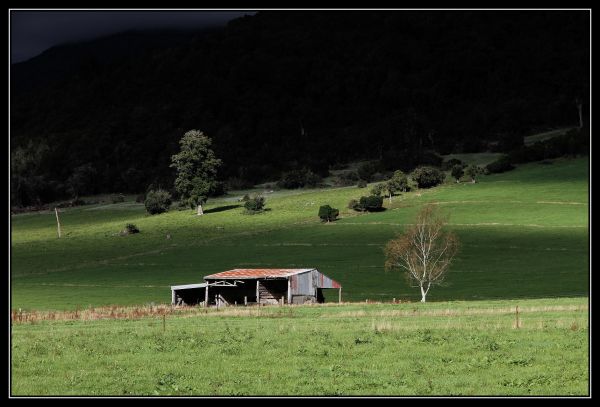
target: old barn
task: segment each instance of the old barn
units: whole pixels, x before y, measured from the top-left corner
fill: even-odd
[[[323,289],[338,289],[338,301],[341,301],[341,285],[336,281],[326,276],[313,267],[303,269],[234,269],[210,275],[204,277],[205,283],[176,286],[171,286],[172,304],[182,304],[191,305],[198,304],[224,306],[222,305],[263,304],[291,304],[320,303],[324,302]]]

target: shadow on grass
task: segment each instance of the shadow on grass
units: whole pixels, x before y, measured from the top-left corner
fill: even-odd
[[[235,205],[228,205],[214,208],[210,209],[204,211],[204,213],[215,213],[230,210],[235,209],[241,207],[241,205],[237,204]]]

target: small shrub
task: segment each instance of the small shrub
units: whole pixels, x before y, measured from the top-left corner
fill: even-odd
[[[260,195],[258,195],[253,198],[251,198],[245,202],[244,206],[247,214],[253,214],[264,211],[265,202],[265,198]]]
[[[357,200],[353,199],[349,201],[348,206],[349,209],[358,210],[356,211],[360,210],[359,207],[359,202]]]
[[[470,178],[472,183],[476,183],[476,177],[484,172],[482,168],[478,166],[474,165],[469,165],[465,170],[465,175],[469,177]]]
[[[247,194],[245,194],[241,199],[242,202],[246,202],[250,200],[250,196]]]
[[[504,156],[499,159],[487,165],[486,169],[489,174],[496,173],[501,173],[509,171],[515,168],[512,164],[507,156]]]
[[[128,234],[135,234],[140,232],[136,225],[132,224],[127,224],[125,230],[126,230]]]
[[[430,188],[438,185],[442,183],[445,179],[445,175],[439,168],[425,166],[416,168],[411,175],[411,177],[417,184],[419,188]]]
[[[457,183],[461,181],[460,180],[464,174],[463,166],[461,164],[457,164],[452,167],[451,172],[452,177],[455,178]]]
[[[319,211],[318,216],[322,219],[320,220],[328,222],[336,220],[336,219],[339,214],[339,210],[335,208],[333,208],[329,205],[324,205],[319,208]]]
[[[156,191],[152,190],[147,193],[146,198],[144,202],[147,212],[152,215],[162,213],[168,211],[172,203],[171,198],[171,194],[166,191],[160,189]]]
[[[122,194],[113,195],[111,196],[111,200],[113,204],[118,203],[124,202],[125,200],[125,196],[121,193]]]
[[[383,208],[383,196],[372,195],[370,196],[362,196],[358,202],[354,201],[354,200],[350,202],[349,206],[352,205],[352,209],[359,211],[363,211],[372,212],[381,211]]]
[[[366,188],[368,184],[365,180],[359,180],[357,184],[357,187],[360,188]]]

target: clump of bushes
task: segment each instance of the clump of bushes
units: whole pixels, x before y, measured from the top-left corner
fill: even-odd
[[[318,216],[320,217],[323,222],[328,222],[336,220],[336,219],[339,214],[339,210],[335,208],[333,208],[329,205],[324,205],[319,208]]]
[[[322,179],[319,175],[314,173],[310,170],[305,168],[306,169],[294,170],[283,173],[280,181],[278,181],[277,185],[282,188],[291,189],[296,189],[306,187],[315,187],[321,183]]]
[[[126,225],[125,230],[127,233],[128,234],[135,234],[140,232],[136,225],[130,223]]]
[[[159,214],[168,211],[170,207],[172,202],[170,193],[163,190],[160,189],[156,190],[152,190],[147,193],[144,203],[146,210],[150,215]]]
[[[357,184],[357,187],[360,188],[366,188],[368,184],[367,183],[365,180],[359,180]]]
[[[486,166],[487,173],[501,173],[509,171],[515,168],[510,161],[509,156],[502,156],[502,157]]]
[[[354,200],[350,201],[349,206],[352,209],[362,212],[366,211],[369,212],[374,212],[383,210],[383,196],[372,195],[370,196],[365,196],[361,197],[359,201]]]
[[[244,203],[244,207],[246,211],[246,214],[255,214],[263,211],[266,201],[264,197],[260,195],[258,195],[254,197],[249,199]]]
[[[476,183],[476,177],[484,172],[482,168],[473,164],[468,166],[465,170],[465,175],[470,178],[472,183]]]
[[[463,168],[462,164],[457,164],[452,167],[451,172],[452,177],[455,178],[456,182],[459,183],[461,179],[465,172]]]
[[[434,187],[442,183],[445,179],[445,174],[440,169],[433,167],[427,166],[422,167],[418,167],[412,172],[411,177],[417,184],[419,188],[429,188]]]

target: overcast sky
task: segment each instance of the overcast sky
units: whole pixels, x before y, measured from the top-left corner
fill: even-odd
[[[165,28],[192,28],[197,29],[214,26],[225,25],[227,21],[248,14],[255,14],[251,11],[171,11],[167,10],[153,11],[44,11],[10,10],[11,55],[12,63],[23,61],[33,57],[56,45],[68,42],[83,41],[132,29]]]

